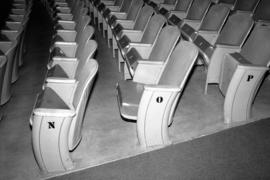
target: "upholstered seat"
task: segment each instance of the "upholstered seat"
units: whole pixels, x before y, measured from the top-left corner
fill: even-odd
[[[120,81],[117,85],[118,101],[120,112],[122,117],[129,120],[137,121],[137,132],[140,145],[145,147],[157,145],[165,145],[171,143],[168,133],[168,125],[172,124],[172,119],[175,108],[192,68],[194,66],[198,53],[197,48],[192,43],[185,41],[181,41],[174,50],[162,74],[155,83],[148,85],[130,81]]]
[[[87,59],[82,69],[78,75],[78,81],[74,82],[66,82],[48,83],[38,97],[29,123],[32,125],[32,141],[34,154],[39,167],[43,173],[65,171],[73,168],[73,163],[69,153],[69,151],[74,149],[79,143],[81,139],[81,129],[83,125],[83,119],[86,105],[93,82],[98,69],[98,63],[93,59]]]
[[[127,53],[125,61],[129,72],[133,81],[142,83],[149,84],[156,82],[160,76],[163,70],[166,65],[169,58],[180,36],[180,30],[175,26],[168,25],[163,28],[156,41],[153,47],[151,46],[147,47],[143,46],[143,47],[138,44],[134,47],[140,56],[138,57],[143,59],[135,59],[130,58],[132,51]]]
[[[234,10],[236,4],[238,0],[214,0],[216,3],[223,4],[230,8],[232,10]]]
[[[253,102],[258,90],[264,79],[265,73],[269,71],[270,65],[270,53],[269,49],[270,45],[270,26],[260,25],[262,24],[257,24],[253,30],[245,43],[242,48],[240,52],[236,52],[225,55],[222,62],[220,80],[219,86],[220,90],[225,97],[224,110],[224,117],[225,123],[229,123],[239,121],[245,121],[251,119],[251,110]]]

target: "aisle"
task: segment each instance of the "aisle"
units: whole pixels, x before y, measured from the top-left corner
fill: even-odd
[[[12,85],[12,96],[9,102],[2,107],[0,111],[4,115],[2,121],[0,121],[0,140],[1,144],[0,149],[0,179],[10,179],[14,180],[16,179],[20,180],[25,179],[29,180],[34,179],[40,179],[39,171],[33,155],[31,143],[31,132],[29,124],[29,117],[32,110],[37,93],[40,92],[45,73],[48,56],[48,47],[51,34],[49,20],[44,9],[40,5],[38,1],[34,1],[36,4],[30,18],[29,26],[26,39],[27,39],[27,53],[24,59],[25,59],[24,65],[20,69],[20,76],[17,82]]]

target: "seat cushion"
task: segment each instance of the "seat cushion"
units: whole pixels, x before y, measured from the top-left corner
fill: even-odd
[[[55,65],[50,69],[48,71],[47,78],[53,77],[54,78],[68,78],[68,76],[61,66],[57,64]]]
[[[141,97],[144,89],[144,85],[139,83],[136,83],[132,81],[128,81],[122,80],[124,81],[119,81],[117,86],[118,100],[119,100],[120,112],[123,117],[128,119],[137,120],[138,109]]]

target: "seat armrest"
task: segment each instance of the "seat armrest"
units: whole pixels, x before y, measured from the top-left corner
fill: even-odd
[[[76,90],[78,83],[75,79],[68,79],[64,81],[59,79],[51,79],[50,82],[46,82],[43,87],[43,89],[50,88],[57,93],[57,94],[65,103],[69,105],[72,104],[73,96]]]
[[[136,49],[139,54],[140,54],[143,59],[148,59],[152,50],[152,44],[135,43],[134,43],[131,43],[129,44],[131,48],[132,48],[132,47]]]
[[[111,11],[111,13],[109,14],[116,16],[118,20],[119,19],[126,19],[127,17],[127,13],[123,12],[119,12]]]
[[[145,90],[154,91],[165,91],[176,92],[180,92],[181,90],[182,89],[177,86],[163,85],[145,85],[144,88]]]
[[[64,30],[74,30],[76,25],[77,24],[73,21],[70,21],[58,20],[58,24],[62,26]]]
[[[9,15],[9,19],[13,21],[17,21],[21,22],[23,20],[24,16],[25,15],[21,15],[11,14]]]
[[[120,7],[118,6],[113,6],[109,5],[105,7],[109,9],[112,11],[117,11],[115,12],[119,11],[118,12],[120,11]]]
[[[74,78],[75,76],[76,71],[78,63],[78,62],[77,58],[54,58],[52,62],[52,67],[58,64],[58,65],[62,66],[61,67],[67,75],[69,79],[70,78]],[[46,80],[48,83],[49,79],[54,78],[55,77],[49,77]],[[57,78],[61,79],[62,78],[56,77],[55,78],[59,79]],[[63,79],[66,80],[66,78]]]
[[[76,52],[78,45],[76,42],[56,42],[54,45],[54,47],[59,47],[64,53],[67,57],[75,57]]]
[[[71,14],[61,13],[57,13],[57,16],[62,20],[71,21],[73,19],[73,15]]]
[[[57,35],[58,35],[65,41],[75,41],[75,40],[77,33],[75,30],[57,30]]]
[[[8,39],[12,41],[16,40],[16,39],[18,35],[18,31],[16,30],[1,30],[1,34],[5,35]]]
[[[113,6],[114,5],[114,1],[100,1],[107,6]]]
[[[142,31],[134,30],[124,30],[122,34],[128,37],[131,42],[140,42],[143,35],[143,32]]]
[[[143,65],[158,65],[159,66],[164,64],[164,62],[162,61],[153,61],[146,59],[141,59],[143,60],[139,60],[137,61],[138,65],[142,64]]]
[[[43,92],[42,93],[38,95],[34,109],[33,113],[36,115],[41,116],[52,116],[71,117],[75,115],[75,113],[74,109],[69,107],[53,89],[49,88],[45,88]]]
[[[169,4],[160,4],[160,8],[164,8],[168,10],[169,11],[173,10],[175,7],[175,5]]]
[[[176,11],[172,10],[171,12],[170,10],[170,14],[174,14],[175,15],[182,20],[186,17],[187,13],[183,11]]]
[[[21,26],[22,23],[20,22],[16,22],[6,21],[5,25],[7,25],[5,26],[12,30],[18,30]]]
[[[13,42],[11,41],[0,41],[0,51],[4,53],[6,53],[12,46]]]
[[[227,48],[228,49],[232,49],[239,50],[242,48],[239,46],[232,45],[226,44],[216,44],[215,47],[218,48],[222,48],[226,49]]]
[[[119,24],[121,24],[124,29],[133,29],[135,22],[130,20],[122,20],[118,19],[116,22]]]

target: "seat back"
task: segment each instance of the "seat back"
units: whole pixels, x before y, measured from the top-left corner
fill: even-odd
[[[269,25],[267,26],[261,24],[257,24],[251,33],[244,45],[240,53],[244,57],[250,62],[255,65],[267,66],[267,65],[270,61],[270,27]]]
[[[216,44],[224,44],[229,45],[242,46],[254,23],[252,18],[253,17],[246,13],[239,13],[235,12],[237,13],[231,15],[228,19],[223,28],[218,38],[217,39]]]
[[[162,30],[150,54],[149,59],[155,61],[161,61],[165,62],[173,50],[173,49],[177,42],[180,36],[180,31],[177,26],[166,25]]]
[[[94,28],[91,26],[87,25],[82,32],[83,33],[81,33],[76,36],[80,36],[78,37],[78,41],[76,41],[78,45],[78,49],[77,49],[75,57],[81,57],[79,56],[83,53],[81,53],[81,48],[82,50],[88,40],[91,39],[94,33]]]
[[[254,16],[254,20],[257,21],[262,21],[267,22],[265,21],[269,22],[270,20],[270,10],[269,12],[270,6],[270,1],[268,0],[261,0],[258,5],[255,11]]]
[[[79,21],[75,28],[75,29],[77,33],[78,34],[82,33],[83,29],[89,24],[91,19],[90,20],[90,16],[86,15],[84,16],[82,16]]]
[[[131,0],[131,3],[130,0],[123,0],[122,7],[121,5],[120,12],[124,12],[128,13],[128,12],[130,9],[131,5],[134,0]]]
[[[199,31],[201,30],[204,31],[212,31],[219,32],[223,26],[229,14],[230,10],[229,8],[222,4],[215,4],[217,5],[213,5],[207,13],[200,26]]]
[[[156,40],[158,36],[161,31],[162,28],[166,21],[166,20],[163,16],[159,14],[154,14],[156,15],[152,16],[148,24],[142,37],[142,41],[140,42],[148,44],[153,44],[155,40]]]
[[[193,20],[200,20],[204,17],[210,6],[211,2],[210,0],[194,0],[188,12],[186,19]]]
[[[78,53],[78,57],[77,57],[79,62],[78,63],[76,71],[75,78],[76,79],[78,80],[80,76],[80,74],[84,66],[85,61],[88,59],[92,58],[97,48],[97,42],[94,40],[88,39],[90,40],[87,40],[85,45],[79,50],[80,52]]]
[[[127,15],[127,19],[130,20],[134,20],[135,22],[135,20],[138,16],[143,5],[143,1],[141,0],[133,0],[131,4],[131,7]]]
[[[119,6],[120,8],[124,0],[115,0],[115,2],[114,6]]]
[[[174,10],[177,11],[188,12],[188,11],[190,8],[193,1],[194,0],[178,0],[177,4],[176,5]]]
[[[195,45],[190,42],[182,40],[179,43],[175,48],[172,54],[169,59],[167,64],[159,80],[158,84],[161,85],[177,86],[183,89],[191,70],[194,65],[198,55],[198,51]]]
[[[135,22],[134,26],[134,30],[137,30],[144,31],[148,22],[149,22],[151,17],[154,12],[153,8],[147,5],[145,5],[141,10],[139,15]]]
[[[219,3],[225,4],[227,6],[231,9],[234,9],[235,5],[237,1],[238,0],[219,0]]]
[[[252,14],[255,10],[257,6],[260,1],[261,0],[237,0],[236,4],[234,9],[238,11],[251,12]]]
[[[79,141],[81,136],[81,132],[83,121],[85,111],[87,102],[92,86],[93,86],[94,78],[98,70],[98,64],[96,60],[88,58],[85,62],[82,69],[81,70],[78,77],[78,82],[77,87],[74,94],[73,100],[73,104],[76,111],[76,115],[71,123],[69,133],[69,139],[68,137],[69,143],[69,148],[70,150],[74,149]]]

